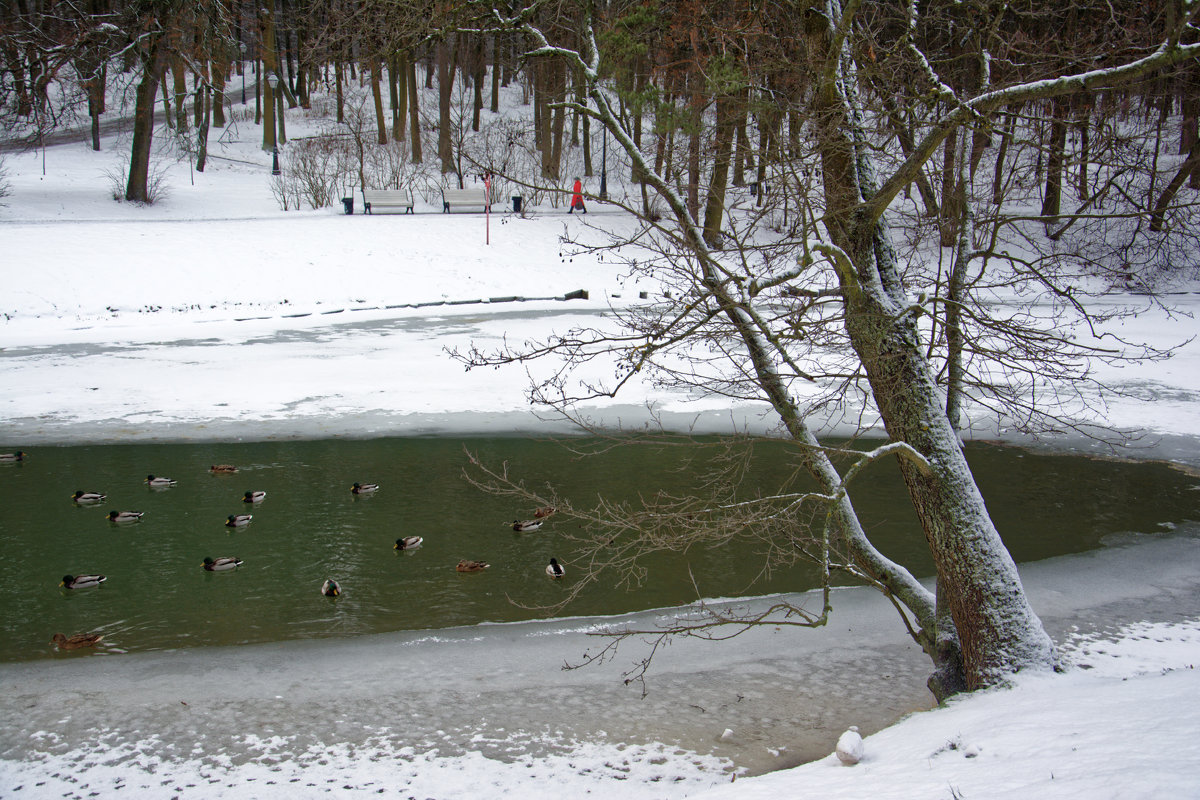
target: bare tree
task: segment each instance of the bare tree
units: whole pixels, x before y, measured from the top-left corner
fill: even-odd
[[[560,58],[584,75],[589,114],[608,131],[667,209],[664,223],[648,218],[636,239],[618,243],[645,269],[670,287],[674,302],[639,308],[620,317],[621,328],[575,331],[497,353],[462,353],[470,366],[556,357],[562,362],[551,378],[532,389],[532,398],[569,414],[580,400],[616,394],[635,375],[650,372],[656,381],[769,402],[819,489],[806,493],[769,493],[756,516],[718,504],[676,509],[715,537],[726,536],[748,523],[776,533],[782,546],[805,551],[825,570],[842,569],[883,590],[897,605],[911,634],[935,663],[931,687],[937,695],[996,684],[1019,670],[1050,668],[1054,648],[1024,595],[1016,569],[987,513],[951,421],[935,356],[924,322],[935,307],[965,308],[966,271],[915,298],[910,295],[888,211],[938,154],[953,167],[942,192],[961,198],[980,150],[970,128],[1000,110],[1128,84],[1197,55],[1200,45],[1187,43],[1198,5],[1190,2],[1150,49],[1127,52],[1103,68],[1074,72],[1064,63],[1050,76],[1015,75],[1003,86],[985,72],[975,81],[944,81],[919,37],[909,35],[923,23],[915,5],[902,7],[893,45],[924,96],[933,98],[901,160],[890,162],[876,156],[871,115],[861,96],[860,62],[872,52],[860,32],[864,6],[832,0],[807,6],[801,28],[803,91],[790,93],[788,158],[778,174],[800,207],[783,235],[764,245],[751,213],[729,231],[732,246],[720,254],[710,247],[687,196],[651,170],[605,83],[591,3],[571,45],[549,39],[537,16],[543,4],[533,3],[512,14],[492,6],[497,28],[522,30],[532,43],[526,58]],[[850,498],[850,481],[870,462],[894,453],[937,569],[937,592],[931,595],[903,568],[877,553],[858,523]],[[840,471],[805,419],[811,410],[797,389],[806,384],[819,386],[821,402],[843,402],[857,393],[879,415],[891,441]],[[1022,345],[1013,360],[1068,359],[1088,353],[1033,324],[989,330],[974,341],[1000,347],[1003,333]],[[617,379],[601,385],[575,385],[572,369],[602,356],[614,359]],[[640,517],[628,525],[610,517],[605,524],[621,530],[605,544],[627,537],[653,547],[664,527]],[[962,268],[976,255],[972,213],[965,203],[953,202]],[[801,520],[784,512],[818,502],[820,525],[797,534]],[[623,548],[605,554],[596,547],[596,567],[630,554]],[[809,168],[819,175],[819,190],[800,195]],[[521,490],[519,484],[494,473],[489,479],[499,490]],[[1037,284],[1036,269],[1006,279]],[[961,320],[950,337],[963,348]],[[989,64],[984,42],[979,63]],[[984,256],[983,265],[1005,271]],[[781,14],[779,25],[797,22]]]

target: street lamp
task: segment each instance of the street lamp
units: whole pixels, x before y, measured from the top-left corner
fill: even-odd
[[[271,97],[267,104],[271,109],[271,113],[267,115],[268,119],[264,120],[270,127],[270,140],[272,152],[272,166],[271,175],[277,175],[281,174],[278,158],[278,149],[276,135],[276,123],[274,109],[275,103],[274,99],[279,80],[276,73],[272,72],[267,76],[267,80],[271,93]]]

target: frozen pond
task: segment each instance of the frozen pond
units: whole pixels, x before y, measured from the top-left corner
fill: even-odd
[[[523,797],[561,797],[563,780],[574,788],[620,782],[627,797],[674,797],[729,778],[734,765],[756,773],[827,754],[838,733],[852,723],[869,733],[931,702],[923,684],[928,662],[907,640],[886,599],[867,589],[838,590],[830,626],[813,632],[759,628],[728,644],[680,641],[658,653],[644,699],[639,685],[624,685],[622,675],[647,649],[630,642],[608,663],[573,672],[560,668],[596,644],[586,631],[628,620],[594,618],[477,626],[427,633],[395,633],[310,642],[290,642],[0,665],[0,714],[8,721],[0,737],[0,782],[16,796],[106,795],[122,787],[138,797],[278,795],[316,787],[367,797],[384,787],[399,796],[488,796],[489,786],[462,784],[464,766],[481,767],[501,788],[520,778]],[[1103,630],[1134,619],[1186,619],[1200,612],[1200,530],[1191,523],[1168,535],[1115,538],[1103,549],[1026,565],[1021,570],[1032,601],[1057,640],[1076,630]],[[642,626],[654,620],[653,612],[631,618]]]

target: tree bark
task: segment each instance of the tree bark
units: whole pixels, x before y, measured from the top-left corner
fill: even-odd
[[[453,144],[451,133],[452,124],[451,105],[458,50],[443,41],[437,45],[437,57],[439,108],[438,154],[442,174],[455,172]]]
[[[371,90],[375,112],[377,132],[377,143],[382,146],[388,144],[387,127],[381,93],[380,62],[373,59],[370,64],[370,78]]]
[[[725,206],[725,200],[735,127],[732,107],[734,100],[730,97],[724,97],[717,100],[713,167],[703,222],[703,237],[707,245],[713,249],[721,249],[721,235]]]
[[[408,106],[410,117],[409,129],[411,138],[410,157],[414,164],[421,164],[423,159],[420,125],[420,116],[418,88],[416,77],[416,61],[408,61],[408,74],[406,83],[408,88],[409,100]]]
[[[146,37],[140,57],[142,68],[142,76],[136,90],[131,156],[125,195],[126,201],[144,203],[150,202],[149,185],[149,164],[154,126],[154,113],[162,65],[162,43],[160,35],[153,34]]]

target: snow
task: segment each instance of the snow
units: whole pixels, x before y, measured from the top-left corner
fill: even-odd
[[[517,647],[509,674],[492,668],[497,639],[518,634],[487,629],[445,634],[488,645],[471,677],[436,676],[445,641],[385,638],[357,644],[349,660],[321,645],[78,659],[48,666],[0,665],[6,733],[0,745],[0,793],[7,797],[114,795],[169,797],[311,796],[331,788],[347,796],[712,798],[819,797],[1200,797],[1200,705],[1200,608],[1196,530],[1188,529],[1132,572],[1133,547],[1108,572],[1113,583],[1094,585],[1097,555],[1056,562],[1052,579],[1036,565],[1021,568],[1036,611],[1054,621],[1065,665],[1063,674],[1018,676],[1011,687],[965,697],[881,729],[841,717],[823,723],[816,746],[830,755],[804,766],[731,781],[729,753],[781,753],[784,730],[802,723],[784,695],[831,695],[857,710],[881,697],[845,684],[798,688],[836,657],[879,676],[902,657],[866,653],[862,630],[904,638],[885,601],[839,597],[838,606],[856,632],[812,656],[807,677],[777,665],[801,663],[795,636],[777,636],[772,657],[748,645],[683,649],[644,702],[611,671],[559,677],[560,652],[538,667]],[[632,220],[595,202],[584,219],[545,207],[521,217],[498,205],[489,223],[479,214],[444,215],[422,200],[415,215],[344,216],[339,210],[280,212],[269,190],[268,164],[249,131],[216,143],[207,173],[166,162],[168,195],[152,208],[113,202],[106,177],[124,151],[112,138],[98,154],[77,143],[5,157],[12,193],[0,209],[0,450],[86,442],[564,430],[530,410],[526,386],[553,366],[465,371],[446,348],[493,347],[580,325],[605,325],[604,311],[662,290],[628,280],[619,264],[566,248],[562,236],[593,236],[590,226],[624,231]],[[1107,370],[1102,376],[1124,392],[1105,408],[1113,424],[1145,429],[1168,444],[1148,453],[1198,464],[1200,347],[1193,341],[1165,364]],[[584,409],[597,421],[641,425],[655,412],[669,425],[705,430],[771,426],[763,406],[698,398],[635,380],[623,397]],[[1173,345],[1194,335],[1200,295],[1184,294],[1173,314],[1148,304],[1145,313],[1119,323],[1128,338]],[[400,651],[428,661],[430,704],[392,687],[395,715],[359,724],[382,699],[370,693]],[[765,671],[758,716],[707,718],[680,733],[688,705]],[[1095,620],[1088,631],[1069,636],[1071,621],[1110,602],[1125,590],[1135,617],[1118,629]],[[847,768],[832,754],[838,733],[855,722],[865,731],[863,761]],[[558,626],[514,628],[531,641],[579,636],[590,622],[557,621]],[[1005,436],[1005,430],[979,417],[975,435]],[[605,377],[609,365],[595,363],[583,377]],[[395,731],[420,719],[428,723],[408,736]],[[541,691],[563,705],[539,709]],[[923,670],[921,656],[909,652],[910,670]],[[873,693],[901,692],[882,680]],[[560,299],[582,288],[589,299]],[[1059,447],[1087,447],[1064,437]]]

